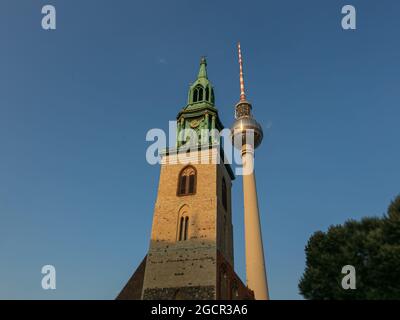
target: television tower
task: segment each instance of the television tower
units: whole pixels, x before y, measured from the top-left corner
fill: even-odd
[[[262,127],[254,118],[251,113],[252,107],[251,103],[246,100],[245,87],[244,82],[242,57],[240,44],[239,42],[238,47],[240,74],[240,99],[235,108],[235,121],[231,129],[233,142],[234,146],[241,151],[243,175],[244,213],[245,237],[246,265],[246,273],[247,285],[249,289],[253,290],[256,300],[268,300],[269,296],[264,258],[264,254],[261,229],[254,169],[254,150],[261,144],[263,137]]]

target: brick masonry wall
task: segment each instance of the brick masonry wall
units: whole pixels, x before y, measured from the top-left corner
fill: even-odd
[[[215,286],[195,286],[193,287],[177,287],[171,288],[149,289],[144,290],[144,299],[149,300],[210,300],[215,299]]]
[[[228,265],[233,264],[233,243],[231,211],[231,180],[224,165],[212,163],[208,164],[192,164],[197,172],[196,194],[188,196],[177,196],[179,174],[186,165],[182,164],[171,164],[173,156],[166,156],[162,161],[157,200],[155,206],[149,252],[147,257],[144,277],[142,299],[169,299],[178,292],[177,297],[190,297],[190,299],[217,299],[218,279],[217,251],[221,253]],[[182,215],[189,217],[189,225],[188,240],[178,241],[179,220]],[[222,176],[226,180],[228,192],[228,211],[223,208],[221,200],[221,188]],[[198,152],[204,153],[214,159],[218,151],[212,149]],[[191,152],[190,157],[196,159],[196,153]],[[200,155],[204,158],[204,154]]]
[[[247,287],[236,273],[233,267],[225,258],[219,251],[217,257],[217,267],[218,265],[217,280],[218,285],[217,288],[217,300],[254,300],[254,292]]]
[[[178,176],[184,165],[168,165],[162,166],[157,201],[155,206],[151,239],[144,282],[144,289],[159,288],[171,288],[191,286],[215,286],[216,272],[216,221],[217,215],[216,182],[216,165],[196,165],[197,175],[196,195],[182,197],[177,196]],[[178,224],[181,213],[189,216],[188,241],[177,241]]]

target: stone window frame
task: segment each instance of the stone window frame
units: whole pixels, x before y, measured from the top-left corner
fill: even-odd
[[[190,224],[190,220],[191,216],[189,206],[186,204],[180,208],[177,219],[176,236],[176,241],[179,242],[190,240]]]
[[[191,165],[188,165],[183,168],[180,172],[178,177],[177,192],[177,196],[181,197],[195,195],[197,190],[197,171],[195,167]],[[193,177],[193,189],[191,193],[190,190],[190,178]],[[184,187],[181,186],[185,183]]]

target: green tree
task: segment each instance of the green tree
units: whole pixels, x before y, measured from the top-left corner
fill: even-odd
[[[309,240],[305,250],[306,254],[306,269],[299,283],[300,293],[307,299],[400,299],[400,195],[389,206],[387,214],[380,218],[365,218],[360,221],[349,220],[342,225],[331,226],[326,233],[319,231],[313,234]],[[356,273],[356,290],[343,290],[341,283],[345,274],[340,273],[344,265],[351,265],[355,267]]]

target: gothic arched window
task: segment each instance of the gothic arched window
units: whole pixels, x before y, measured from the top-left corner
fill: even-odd
[[[179,220],[178,239],[178,241],[185,241],[189,239],[188,235],[189,229],[189,217],[187,216],[181,216]]]
[[[188,238],[189,221],[189,217],[187,216],[186,216],[184,221],[185,225],[184,229],[183,240],[187,240]]]
[[[193,102],[197,102],[198,100],[198,92],[197,87],[195,90],[194,88],[193,97]]]
[[[200,85],[196,87],[193,91],[193,102],[198,102],[203,100],[204,95],[203,90],[204,92],[202,85],[201,87]]]
[[[225,178],[223,178],[222,181],[222,203],[225,210],[226,212],[228,207],[227,194],[227,188]]]
[[[178,241],[181,241],[183,237],[183,233],[184,221],[184,217],[181,217],[179,222],[179,226]]]
[[[190,166],[189,167],[185,167],[181,172],[179,176],[178,183],[178,195],[180,196],[191,195],[195,194],[196,190],[196,171],[194,167]]]
[[[210,91],[208,86],[205,91],[205,97],[206,95],[205,100],[207,101],[211,100],[209,99],[210,97]]]
[[[203,88],[201,87],[198,88],[199,92],[199,97],[198,101],[202,101],[203,99]]]

